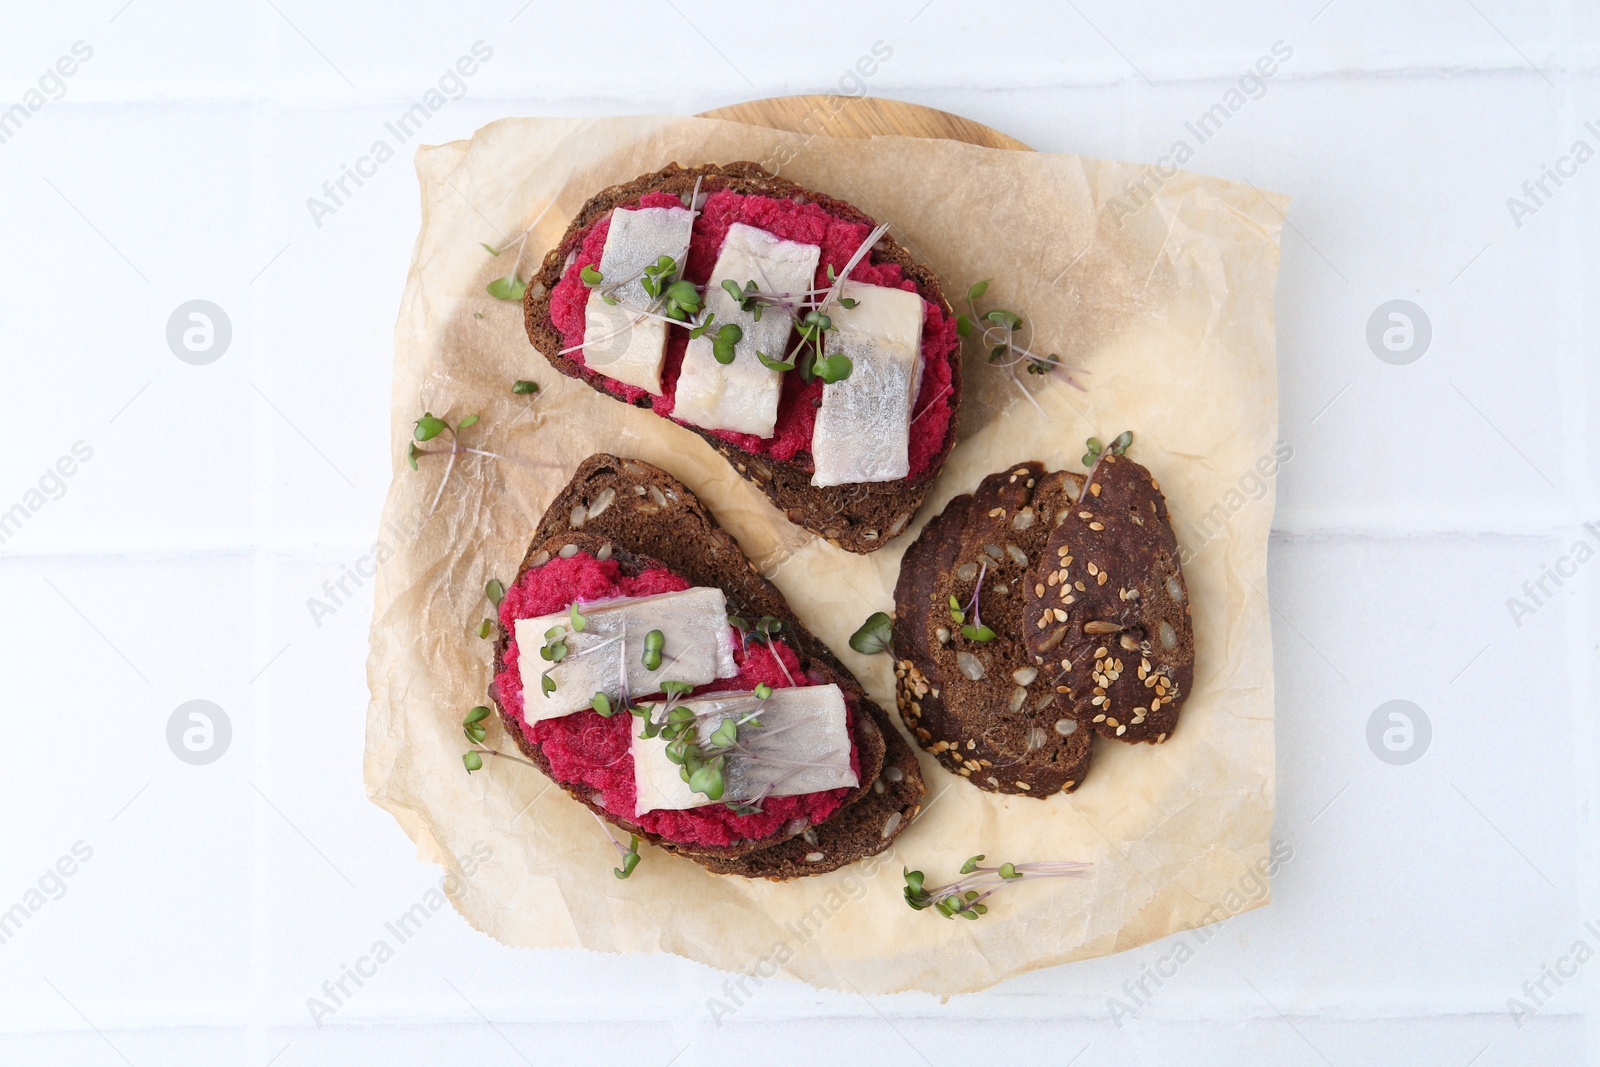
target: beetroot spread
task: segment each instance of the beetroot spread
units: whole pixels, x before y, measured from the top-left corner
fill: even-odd
[[[515,621],[560,612],[572,604],[613,597],[633,597],[685,590],[691,583],[659,566],[632,577],[621,574],[616,560],[601,561],[582,551],[568,559],[557,558],[530,570],[503,596],[499,619],[511,638],[495,683],[500,700],[527,739],[541,748],[554,778],[562,784],[580,784],[602,795],[604,809],[632,820],[647,831],[677,843],[717,846],[773,835],[794,817],[817,823],[833,813],[851,791],[848,787],[810,794],[765,799],[761,814],[737,815],[720,802],[685,811],[661,810],[638,815],[630,735],[637,721],[622,711],[607,719],[590,710],[528,724],[523,719],[523,695]],[[774,689],[808,682],[793,651],[782,641],[744,647],[735,636],[735,658],[741,673],[696,689],[695,694],[723,691],[749,691],[763,682]],[[854,745],[854,699],[847,691],[848,723],[852,738],[851,767],[859,776],[859,756]],[[774,656],[782,656],[787,676]]]
[[[721,191],[710,194],[694,224],[685,277],[698,285],[706,285],[730,226],[738,221],[790,240],[817,245],[822,249],[813,286],[828,286],[827,267],[840,271],[871,231],[870,226],[834,217],[817,204]],[[925,299],[922,342],[923,378],[913,412],[909,450],[909,478],[915,480],[927,471],[943,446],[951,419],[949,357],[958,344],[954,317]],[[774,436],[766,439],[730,431],[708,431],[745,451],[810,466],[809,447],[823,385],[819,379],[805,384],[795,372],[784,375]],[[551,294],[550,314],[566,349],[582,343],[589,289],[578,275],[585,266],[599,264],[610,225],[610,214],[596,221],[580,238],[577,253]],[[668,334],[662,377],[663,396],[653,399],[653,411],[671,418],[675,390],[688,340],[686,329],[671,329]],[[916,287],[895,263],[873,264],[864,260],[850,272],[851,281],[915,291]],[[607,390],[632,404],[650,396],[646,390],[601,377]],[[652,192],[628,207],[683,207],[683,202],[671,194]],[[584,362],[581,349],[568,354],[581,366]]]

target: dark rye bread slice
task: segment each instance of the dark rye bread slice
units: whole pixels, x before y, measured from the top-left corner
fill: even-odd
[[[719,873],[783,879],[830,871],[888,847],[897,831],[919,811],[924,788],[914,753],[831,650],[801,625],[778,590],[765,580],[689,489],[665,472],[643,461],[596,453],[583,462],[546,511],[518,577],[545,551],[559,552],[566,544],[584,544],[597,553],[610,544],[612,553],[649,557],[695,584],[722,588],[733,612],[749,617],[771,616],[782,621],[781,637],[795,650],[807,672],[837,684],[851,694],[857,707],[856,732],[862,785],[843,806],[820,825],[789,825],[784,836],[806,844],[797,865],[764,855],[774,843],[773,837],[728,849],[707,849],[656,842]],[[888,836],[868,835],[856,825],[858,809],[900,815],[900,822]],[[496,674],[500,672],[508,635],[502,632],[496,648]],[[507,729],[527,753],[519,731],[506,719]],[[594,809],[586,795],[575,798]]]
[[[748,453],[706,430],[678,423],[703,438],[745,478],[761,489],[790,522],[825,538],[829,543],[855,553],[872,553],[906,529],[955,443],[962,388],[960,345],[949,355],[951,382],[949,402],[953,414],[941,448],[925,471],[915,480],[816,487],[810,484],[812,473],[804,464]],[[852,205],[802,187],[749,161],[682,168],[675,163],[629,182],[602,190],[589,199],[571,221],[561,241],[546,256],[525,297],[525,324],[529,339],[559,373],[584,381],[599,392],[612,397],[600,376],[588,373],[572,357],[559,355],[564,345],[550,314],[551,293],[590,227],[617,206],[631,204],[650,191],[674,194],[687,201],[699,180],[702,194],[725,189],[742,194],[801,199],[816,203],[832,215],[871,227],[878,223]],[[904,247],[886,234],[868,255],[871,263],[895,262],[924,298],[951,313],[936,273],[917,262]]]
[[[1087,491],[1053,533],[1036,569],[1043,580],[1027,591],[1026,632],[1042,671],[1054,669],[1061,711],[1093,727],[1100,735],[1128,742],[1163,742],[1171,735],[1193,680],[1194,642],[1190,608],[1168,511],[1157,481],[1147,469],[1124,456],[1105,453],[1090,473]]]
[[[1050,474],[1038,462],[1026,462],[985,478],[973,494],[955,498],[922,532],[902,560],[896,591],[895,649],[898,708],[920,744],[949,769],[988,791],[1037,797],[1076,790],[1088,772],[1093,735],[1057,709],[1052,678],[1036,664],[1023,632],[1024,593],[1033,561],[1043,553],[1052,528],[1077,494],[1076,476],[1062,472]],[[950,597],[967,606],[982,577],[979,617],[996,634],[992,641],[965,638],[951,615]]]

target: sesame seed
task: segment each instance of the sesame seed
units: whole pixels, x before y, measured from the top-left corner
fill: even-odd
[[[1094,515],[1090,512],[1086,511],[1079,511],[1079,518],[1084,519],[1092,519]]]
[[[1042,583],[1036,583],[1034,591],[1037,597],[1042,597],[1045,593],[1045,585]]]

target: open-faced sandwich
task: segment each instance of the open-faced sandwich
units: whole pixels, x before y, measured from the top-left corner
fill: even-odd
[[[782,880],[830,871],[885,849],[917,813],[924,790],[914,753],[843,665],[807,630],[688,489],[661,470],[641,461],[600,454],[587,459],[546,511],[518,572],[501,599],[492,694],[506,730],[525,755],[579,802],[618,828],[720,873]]]
[[[935,276],[871,218],[853,206],[742,162],[684,168],[674,165],[597,193],[582,207],[526,292],[527,335],[557,370],[623,402],[647,408],[699,434],[794,523],[852,552],[872,552],[905,529],[953,446],[962,387],[957,322]]]
[[[1164,742],[1171,736],[1193,678],[1194,646],[1189,604],[1165,501],[1151,472],[1125,456],[1126,437],[1096,455],[1088,476],[1049,471],[1034,461],[985,477],[974,493],[956,497],[925,527],[903,558],[897,586],[893,640],[898,710],[920,744],[948,768],[985,790],[1038,797],[1076,790],[1089,770],[1093,734],[1126,742]]]

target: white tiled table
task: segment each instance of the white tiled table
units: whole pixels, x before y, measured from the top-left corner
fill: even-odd
[[[0,945],[0,1061],[9,1064],[308,1064],[777,1062],[1181,1064],[1568,1064],[1597,1057],[1596,962],[1557,985],[1545,976],[1600,917],[1596,697],[1600,563],[1586,563],[1519,626],[1507,606],[1599,518],[1596,350],[1582,296],[1595,290],[1600,161],[1588,161],[1517,225],[1506,202],[1581,139],[1600,151],[1596,6],[1465,0],[1398,6],[1361,0],[1160,5],[815,4],[777,31],[751,4],[680,1],[629,8],[519,1],[445,5],[91,0],[89,4],[9,5],[0,37],[0,110],[15,102],[81,40],[93,54],[0,144],[0,314],[7,421],[0,512],[50,496],[0,543],[0,641],[7,743],[0,749],[0,906],[31,913]],[[942,1003],[914,994],[868,1001],[774,981],[720,1029],[704,1008],[727,976],[678,959],[506,950],[447,912],[437,916],[322,1027],[305,1005],[438,878],[360,786],[369,587],[346,580],[349,602],[316,624],[304,604],[368,551],[386,484],[389,340],[419,212],[407,145],[318,226],[305,206],[480,39],[494,53],[412,141],[447,141],[505,114],[690,113],[751,97],[830,89],[876,40],[893,49],[867,91],[965,113],[1043,149],[1155,161],[1278,40],[1294,55],[1194,156],[1190,168],[1293,194],[1278,295],[1282,428],[1295,453],[1281,473],[1271,569],[1278,690],[1278,836],[1294,848],[1268,906],[1228,922],[1119,1026],[1106,999],[1168,967],[1179,938]],[[235,733],[225,758],[202,768],[175,760],[164,734],[174,708],[199,697],[224,707]],[[1381,363],[1365,341],[1368,316],[1390,299],[1413,300],[1432,322],[1431,347],[1410,366]],[[209,366],[180,363],[164,339],[169,314],[196,297],[226,309],[233,343]],[[1367,718],[1389,699],[1415,701],[1433,725],[1425,757],[1391,766],[1368,749]],[[77,844],[92,855],[37,899],[27,894]],[[1542,980],[1553,997],[1519,1026],[1507,1002]],[[93,454],[58,481],[44,475],[78,444]]]

